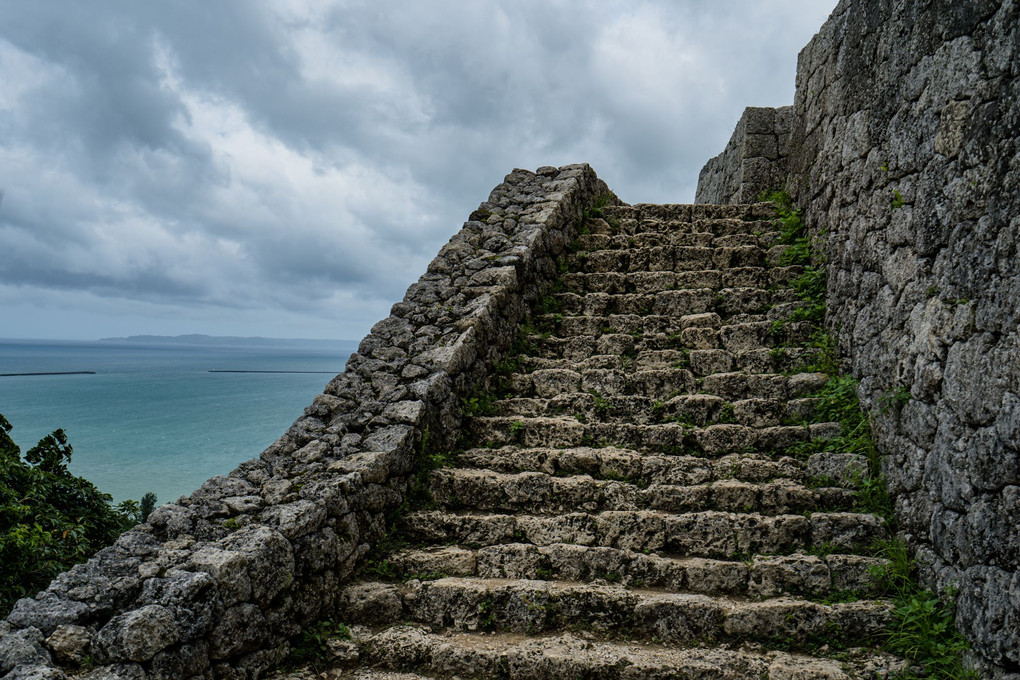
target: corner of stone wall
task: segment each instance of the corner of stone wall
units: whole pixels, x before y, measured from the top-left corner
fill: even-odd
[[[792,125],[792,106],[776,108],[747,107],[738,122],[729,142],[723,152],[708,162],[700,172],[695,202],[701,204],[734,204],[755,202],[762,193],[783,188],[788,172],[788,162]]]
[[[574,238],[584,209],[608,189],[587,164],[512,171],[436,256],[425,273],[362,342],[343,373],[335,377],[290,429],[258,458],[242,464],[227,476],[215,476],[189,497],[155,510],[147,523],[123,534],[112,546],[60,576],[36,597],[21,599],[0,626],[0,677],[61,679],[85,670],[89,679],[253,678],[288,654],[288,640],[313,621],[332,614],[340,591],[371,547],[387,530],[387,519],[400,506],[424,451],[454,446],[462,422],[461,403],[507,350],[529,306],[556,275],[556,262]]]

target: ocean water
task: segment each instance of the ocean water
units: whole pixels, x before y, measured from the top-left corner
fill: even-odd
[[[253,458],[284,433],[332,377],[341,371],[357,344],[338,340],[335,349],[218,347],[123,343],[0,340],[0,373],[95,371],[94,375],[0,377],[0,412],[13,424],[12,437],[24,452],[52,430],[63,427],[74,450],[70,470],[88,479],[116,500],[138,499],[149,490],[156,493],[161,504],[190,493],[212,475],[227,473],[241,462]],[[213,369],[257,371],[311,371],[317,373],[215,373]]]

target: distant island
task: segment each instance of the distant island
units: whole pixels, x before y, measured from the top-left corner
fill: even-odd
[[[173,345],[206,346],[232,346],[278,348],[294,348],[345,351],[343,350],[355,351],[358,342],[350,340],[302,339],[226,336],[213,336],[201,334],[187,334],[174,336],[146,335],[138,335],[123,337],[100,338],[98,342]]]

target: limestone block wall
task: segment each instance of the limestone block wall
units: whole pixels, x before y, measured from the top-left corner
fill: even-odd
[[[36,598],[20,600],[0,627],[0,678],[61,678],[85,665],[85,678],[254,678],[288,653],[288,640],[309,623],[332,613],[341,586],[386,529],[387,519],[401,505],[423,452],[453,445],[460,431],[462,403],[514,338],[528,304],[556,274],[556,260],[573,240],[584,209],[608,189],[587,165],[512,171],[430,264],[427,271],[362,342],[348,364],[279,441],[226,476],[215,476],[189,497],[157,509],[146,524],[127,532],[112,546],[60,576]]]
[[[706,164],[700,173],[695,202],[713,204],[757,202],[762,192],[782,187],[788,172],[787,160],[791,136],[792,106],[777,108],[749,107],[745,109],[725,150]]]
[[[862,396],[876,416],[877,435],[901,528],[916,550],[930,587],[959,586],[957,625],[971,641],[988,677],[1020,678],[1020,245],[1020,8],[1016,0],[844,0],[799,57],[789,161],[789,186],[812,227],[826,231],[829,262],[829,319],[861,385]]]

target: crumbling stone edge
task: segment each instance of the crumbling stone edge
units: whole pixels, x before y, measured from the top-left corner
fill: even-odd
[[[461,405],[495,361],[507,351],[526,310],[556,276],[556,262],[574,238],[585,208],[609,189],[587,164],[512,171],[434,258],[425,273],[362,342],[343,373],[334,378],[290,429],[258,458],[241,464],[230,475],[213,477],[189,497],[157,509],[146,523],[122,535],[115,544],[58,577],[36,598],[20,600],[0,627],[0,676],[5,680],[35,678],[58,679],[82,672],[87,679],[254,678],[287,655],[291,636],[333,611],[342,586],[386,529],[386,517],[400,506],[425,449],[453,447],[462,424]]]

